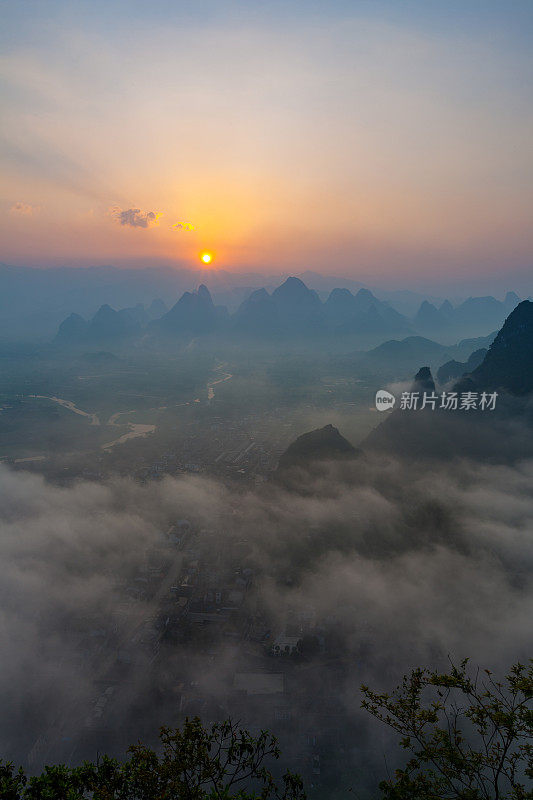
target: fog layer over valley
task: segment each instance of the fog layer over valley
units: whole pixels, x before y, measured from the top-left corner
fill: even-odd
[[[127,478],[57,487],[41,477],[0,466],[1,650],[3,654],[1,752],[34,770],[55,759],[73,763],[104,749],[118,754],[138,737],[153,741],[160,724],[175,724],[198,712],[205,721],[234,714],[254,730],[265,725],[279,734],[292,767],[326,786],[349,786],[362,763],[366,773],[357,786],[374,785],[382,775],[384,752],[393,765],[398,758],[381,731],[359,711],[361,682],[377,688],[391,688],[414,665],[446,666],[448,655],[500,670],[531,652],[533,607],[533,459],[507,465],[460,462],[425,467],[386,456],[363,454],[349,461],[323,463],[313,472],[301,471],[299,492],[270,482],[256,488],[238,490],[203,476],[169,477],[142,485]],[[265,690],[253,690],[258,675],[269,676]],[[319,758],[322,777],[312,771]]]

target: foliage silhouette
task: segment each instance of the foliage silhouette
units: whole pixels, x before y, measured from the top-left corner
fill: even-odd
[[[22,769],[16,769],[12,763],[0,763],[0,798],[7,800],[136,800],[305,800],[302,782],[297,775],[286,772],[279,781],[275,781],[268,764],[280,758],[280,752],[275,738],[264,730],[255,737],[230,720],[205,728],[198,718],[187,719],[181,729],[162,728],[160,732],[161,747],[159,752],[141,744],[129,747],[130,758],[124,762],[105,756],[93,763],[87,761],[80,767],[71,768],[64,765],[48,766],[40,776],[27,778]]]
[[[503,681],[497,681],[489,670],[470,676],[466,659],[458,667],[452,663],[448,674],[416,669],[403,679],[402,685],[389,694],[379,694],[364,686],[362,707],[399,734],[401,746],[412,754],[405,767],[396,771],[395,778],[381,783],[382,796],[387,800],[516,800],[532,800],[533,794],[533,662],[528,666],[516,663]]]

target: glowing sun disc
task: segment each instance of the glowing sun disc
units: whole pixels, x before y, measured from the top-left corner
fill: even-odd
[[[206,252],[201,255],[201,259],[203,263],[207,264],[211,263],[212,259],[212,255],[209,253]]]

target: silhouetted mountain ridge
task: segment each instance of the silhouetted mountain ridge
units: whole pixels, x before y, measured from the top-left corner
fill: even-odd
[[[470,377],[477,387],[485,391],[499,389],[517,395],[524,395],[533,391],[533,301],[522,301],[509,316],[493,342],[481,364],[472,372]]]
[[[300,436],[294,441],[280,457],[278,465],[278,472],[283,472],[293,467],[305,467],[317,461],[352,459],[359,453],[340,433],[338,429],[329,423],[322,428],[311,431]]]
[[[453,359],[447,362],[440,367],[437,373],[437,377],[439,384],[443,385],[454,379],[459,378],[465,374],[470,373],[480,365],[488,352],[487,348],[482,347],[476,350],[471,354],[466,362],[460,362]]]
[[[215,307],[210,292],[204,284],[200,284],[197,290],[190,292],[185,292],[173,307],[158,320],[153,321],[148,328],[153,332],[168,335],[185,333],[196,335],[209,334],[221,327],[227,314],[225,307]]]
[[[513,292],[507,292],[504,301],[499,301],[492,296],[478,297],[470,297],[454,308],[448,300],[444,301],[439,308],[426,300],[422,302],[412,321],[413,326],[416,330],[433,336],[444,335],[452,331],[457,332],[467,332],[476,330],[500,328],[508,314],[513,310],[521,299]]]
[[[168,312],[162,300],[154,300],[147,310],[142,304],[116,311],[107,304],[102,305],[88,324],[78,315],[69,317],[60,324],[57,340],[63,342],[86,338],[93,340],[116,339],[137,336],[144,331],[153,336],[197,336],[223,333],[228,336],[245,334],[253,338],[286,337],[296,336],[305,338],[352,335],[403,335],[426,329],[444,335],[485,326],[489,319],[502,317],[505,308],[513,305],[518,297],[509,291],[503,303],[491,298],[470,298],[455,309],[445,300],[439,308],[425,300],[412,322],[367,288],[360,288],[355,295],[347,288],[333,288],[324,301],[299,278],[291,276],[270,293],[264,287],[250,291],[231,316],[226,307],[215,305],[207,287],[202,283],[195,291],[185,291]],[[413,336],[413,340],[423,341],[424,337]],[[443,348],[437,341],[430,347]]]

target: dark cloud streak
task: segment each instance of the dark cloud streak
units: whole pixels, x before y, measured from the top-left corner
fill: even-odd
[[[115,206],[110,209],[110,216],[121,225],[137,228],[149,228],[156,224],[158,219],[162,214],[158,212],[148,211],[142,211],[138,208],[121,209],[120,207]]]

